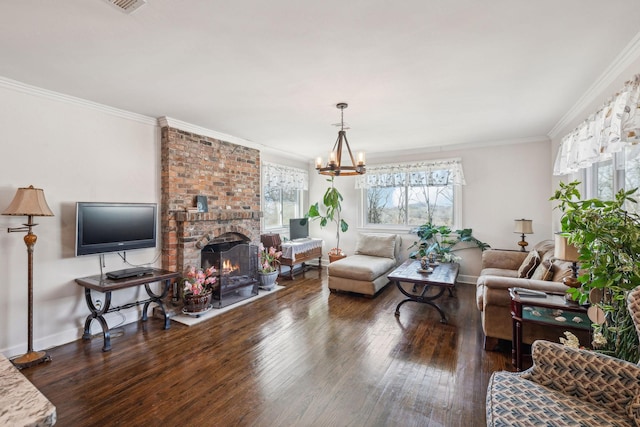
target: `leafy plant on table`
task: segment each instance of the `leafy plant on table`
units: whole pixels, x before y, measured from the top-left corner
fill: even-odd
[[[638,203],[633,197],[637,189],[627,191],[621,190],[615,195],[614,200],[606,201],[595,199],[580,200],[581,196],[577,188],[580,182],[574,181],[568,184],[561,182],[560,187],[550,199],[559,202],[558,208],[562,211],[561,226],[562,233],[579,251],[580,274],[578,280],[581,284],[580,288],[572,288],[567,291],[582,304],[587,303],[591,291],[595,289],[597,293],[602,294],[602,300],[590,302],[601,308],[604,313],[604,321],[600,324],[594,324],[594,347],[599,351],[637,364],[640,355],[636,330],[626,305],[626,298],[629,291],[640,285],[640,216],[626,209],[625,205]]]
[[[489,245],[472,236],[472,229],[451,230],[449,226],[436,226],[430,223],[426,223],[413,230],[418,236],[419,240],[410,245],[409,249],[416,248],[418,249],[410,253],[410,258],[420,258],[427,257],[433,253],[438,258],[444,262],[455,262],[461,259],[455,252],[461,250],[473,247],[478,247],[483,251],[491,247]],[[471,243],[473,246],[457,246],[461,243]]]

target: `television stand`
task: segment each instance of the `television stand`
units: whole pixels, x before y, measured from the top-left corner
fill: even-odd
[[[180,276],[180,273],[153,268],[149,268],[145,275],[124,279],[111,279],[106,276],[99,275],[75,279],[76,283],[84,288],[86,304],[91,312],[85,320],[83,340],[91,340],[90,324],[95,318],[102,326],[104,343],[102,351],[106,352],[111,350],[110,329],[104,317],[105,314],[144,304],[141,321],[146,321],[148,317],[147,312],[151,303],[157,304],[164,316],[164,329],[170,329],[170,319],[165,309],[163,299],[167,296],[172,280]],[[149,298],[141,301],[137,301],[118,306],[111,307],[111,295],[112,291],[144,285]],[[91,295],[91,290],[104,293],[104,305],[96,308]],[[151,290],[149,285],[155,282],[162,282],[163,286],[160,294],[156,294]]]

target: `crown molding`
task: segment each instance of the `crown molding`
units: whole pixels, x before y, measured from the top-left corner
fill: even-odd
[[[156,126],[157,122],[155,118],[112,107],[84,99],[38,87],[0,76],[0,87],[31,95],[72,105],[84,107],[118,117],[139,122],[144,124]]]
[[[500,140],[454,144],[448,145],[430,146],[411,149],[395,151],[393,154],[394,157],[398,156],[417,155],[428,153],[448,152],[461,150],[474,149],[480,149],[490,147],[511,145],[546,142],[550,142],[549,136],[545,135],[537,136]],[[367,162],[372,164],[371,160],[385,159],[389,159],[389,152],[367,152]]]
[[[253,141],[216,131],[166,116],[157,118],[157,124],[161,127],[170,127],[199,135],[210,137],[219,140],[224,141],[251,148],[257,149],[261,151],[275,154],[281,157],[286,157],[293,160],[308,162],[309,160],[307,157],[285,152]]]
[[[599,96],[609,86],[635,61],[640,57],[640,33],[638,33],[606,69],[600,76],[578,100],[569,111],[565,113],[555,126],[549,131],[548,135],[551,139],[555,139],[564,128],[571,122]]]

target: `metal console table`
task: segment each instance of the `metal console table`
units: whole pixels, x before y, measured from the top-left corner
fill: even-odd
[[[110,279],[103,275],[99,275],[75,279],[76,283],[84,288],[86,304],[91,312],[85,320],[83,339],[87,340],[91,339],[90,324],[95,318],[102,326],[104,342],[102,351],[111,351],[110,331],[107,323],[103,316],[107,313],[113,312],[143,304],[142,321],[146,321],[148,317],[147,312],[151,303],[157,304],[164,315],[164,329],[170,329],[170,319],[165,310],[163,299],[167,296],[172,280],[180,276],[180,273],[157,269],[150,269],[148,273],[142,276],[123,279]],[[150,298],[118,306],[111,307],[111,293],[116,290],[139,286],[143,285]],[[91,296],[92,290],[104,293],[104,304],[101,308],[96,307]],[[162,282],[163,286],[160,294],[154,294],[149,285],[156,282]]]

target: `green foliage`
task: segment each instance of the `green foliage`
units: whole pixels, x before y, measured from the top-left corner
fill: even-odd
[[[340,217],[342,208],[341,204],[343,197],[336,187],[334,187],[334,176],[327,180],[331,184],[329,188],[327,188],[322,200],[322,208],[318,202],[310,206],[309,211],[305,216],[313,220],[319,220],[322,228],[326,227],[330,222],[336,225],[336,249],[339,254],[340,249],[339,246],[340,236],[340,232],[347,232],[349,225]]]
[[[579,251],[579,264],[582,272],[578,278],[582,288],[571,289],[569,293],[582,304],[587,303],[591,289],[599,289],[603,295],[601,302],[593,301],[605,312],[605,322],[601,325],[594,325],[595,333],[601,333],[608,342],[598,350],[621,359],[637,363],[640,356],[638,345],[638,337],[626,305],[626,296],[629,291],[640,285],[640,216],[625,209],[626,203],[637,203],[633,196],[637,189],[629,191],[620,190],[610,202],[597,199],[580,200],[580,194],[577,188],[580,183],[575,181],[567,184],[561,182],[560,187],[550,199],[558,202],[558,207],[563,213],[561,224],[562,233]]]
[[[466,249],[474,246],[466,245],[462,247],[455,247],[461,243],[470,243],[484,251],[491,246],[472,236],[472,229],[464,229],[452,231],[448,226],[436,226],[430,223],[426,223],[415,230],[420,240],[413,243],[409,249],[417,247],[417,250],[410,253],[410,258],[421,258],[435,252],[436,256],[446,262],[453,262],[457,261],[461,258],[453,253],[459,250]]]

